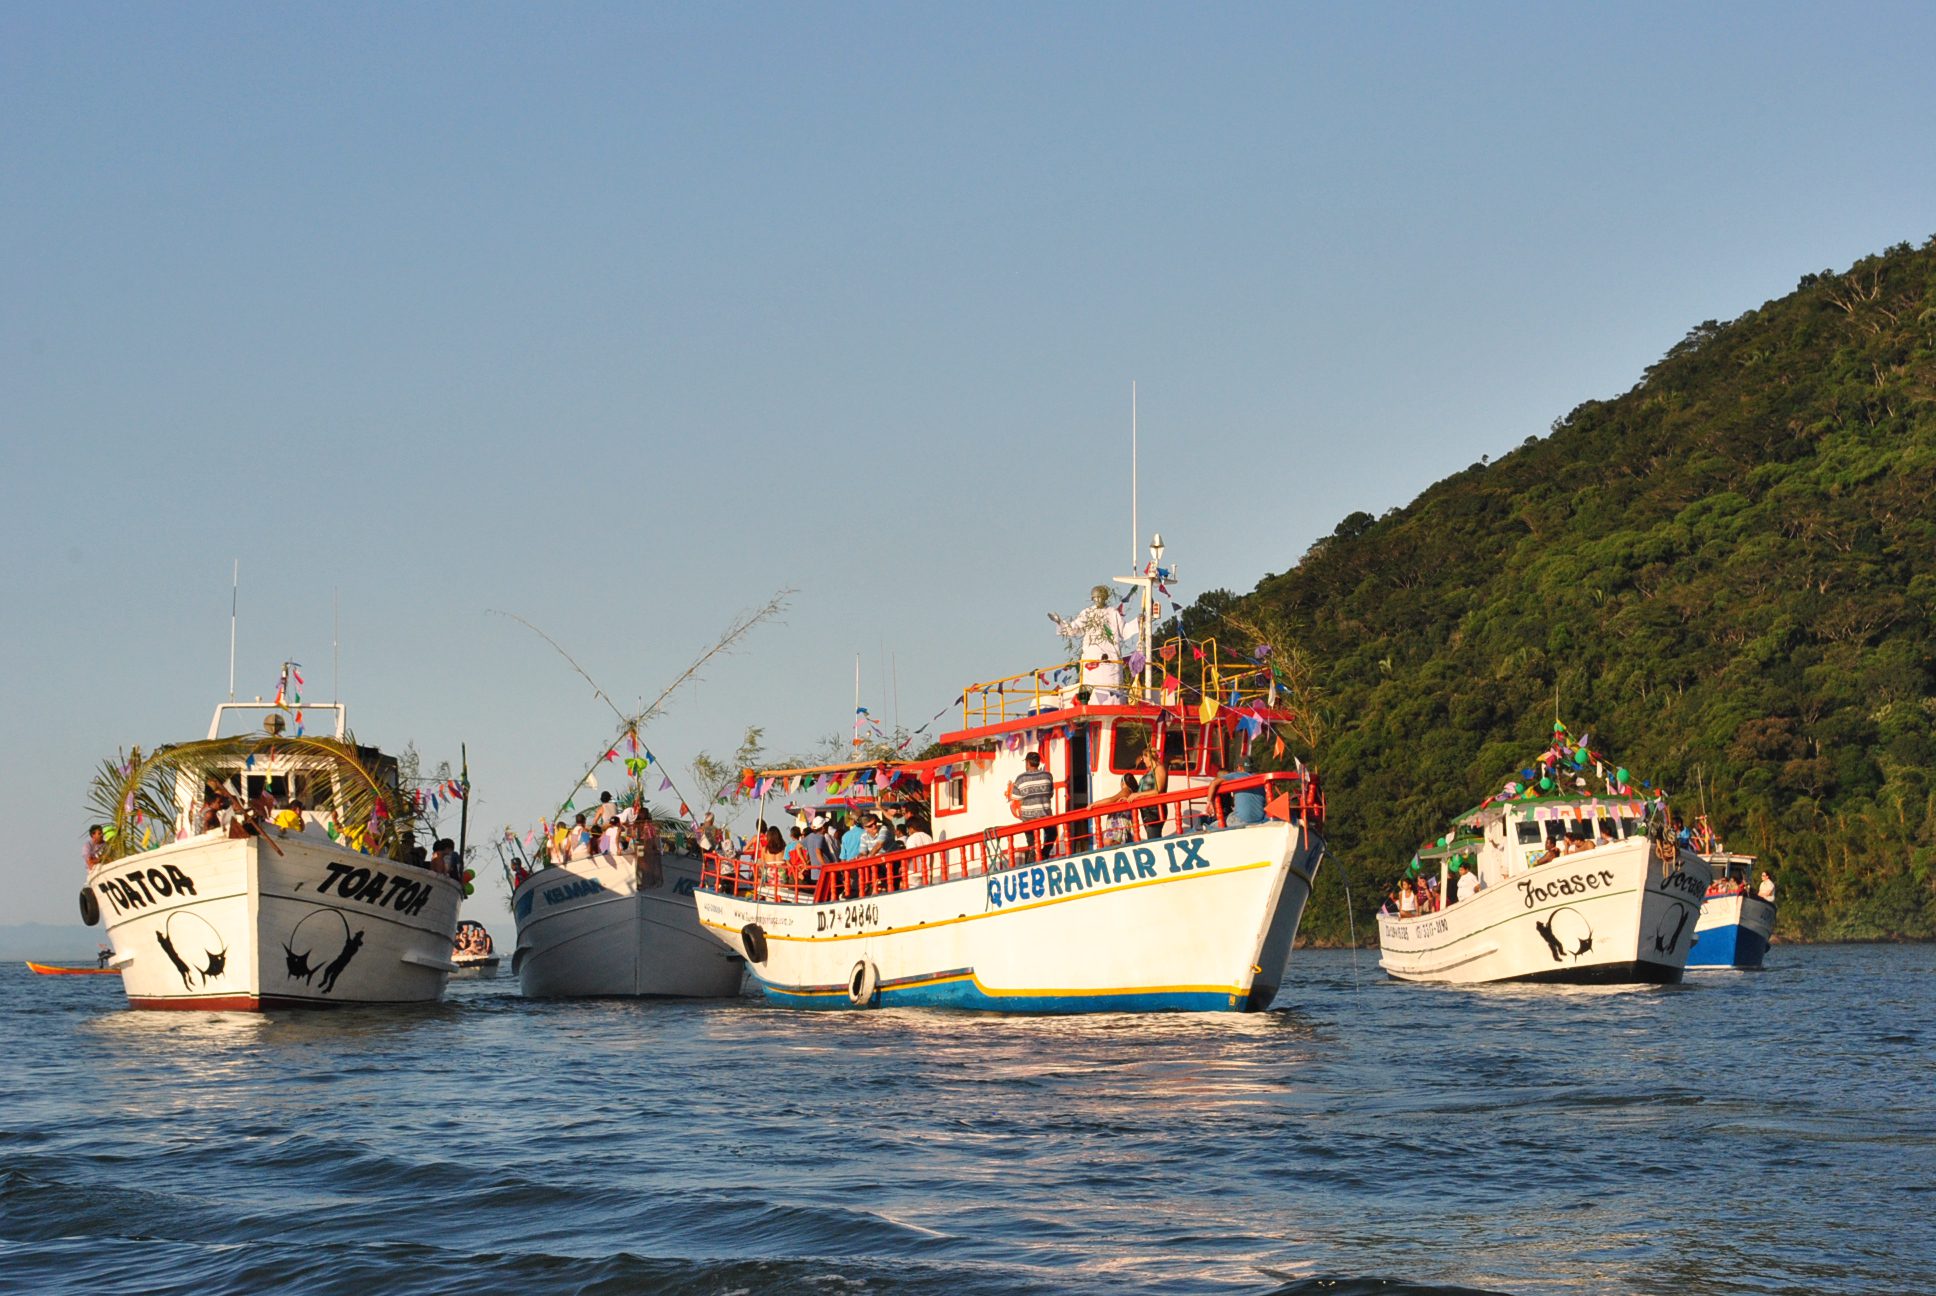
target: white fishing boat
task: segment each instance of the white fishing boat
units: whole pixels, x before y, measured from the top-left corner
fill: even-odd
[[[1695,847],[1716,873],[1706,892],[1695,932],[1695,943],[1687,962],[1688,969],[1761,969],[1771,942],[1777,910],[1774,900],[1755,892],[1756,856],[1729,851],[1709,834],[1707,839],[1697,839]]]
[[[1662,801],[1636,792],[1624,769],[1615,769],[1556,725],[1554,744],[1521,777],[1456,819],[1454,830],[1419,851],[1409,870],[1413,877],[1437,875],[1437,886],[1401,883],[1401,888],[1428,896],[1419,913],[1380,914],[1381,965],[1395,979],[1457,983],[1512,981],[1595,983],[1672,983],[1681,980],[1711,868],[1666,832]]]
[[[911,814],[913,845],[813,868],[793,859],[712,857],[696,898],[701,921],[725,948],[745,957],[753,982],[773,1003],[810,1008],[918,1006],[1033,1012],[1263,1009],[1279,994],[1293,941],[1322,853],[1322,803],[1314,779],[1302,771],[1230,774],[1231,750],[1261,741],[1276,748],[1275,725],[1290,720],[1263,652],[1233,661],[1212,642],[1173,641],[1154,652],[1124,651],[1128,629],[1099,586],[1093,608],[1061,626],[1083,644],[1077,661],[969,686],[961,697],[962,727],[941,737],[945,754],[925,759],[747,772],[754,797],[803,794],[819,802],[859,786],[889,815]],[[1116,580],[1143,590],[1143,627],[1155,623],[1151,587],[1169,578],[1158,539],[1144,573]],[[1164,783],[1122,799],[1122,780],[1140,773]],[[1018,808],[1010,784],[1029,773],[1031,805]]]
[[[103,764],[95,795],[107,825],[99,862],[92,865],[80,900],[84,920],[104,921],[129,1002],[138,1008],[245,1009],[435,1002],[454,967],[450,956],[464,882],[412,864],[410,828],[395,760],[350,740],[341,704],[309,705],[308,716],[331,718],[330,737],[304,736],[300,711],[292,734],[285,707],[257,702],[219,705],[206,738]]]
[[[622,853],[599,854],[546,867],[521,879],[512,896],[518,935],[512,963],[523,995],[534,998],[623,996],[721,998],[738,994],[743,976],[743,963],[701,929],[692,898],[703,864],[697,855],[637,849]]]

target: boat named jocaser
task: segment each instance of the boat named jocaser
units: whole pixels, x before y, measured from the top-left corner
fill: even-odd
[[[1666,826],[1664,801],[1556,726],[1552,746],[1479,806],[1459,817],[1452,831],[1419,851],[1401,885],[1403,912],[1380,914],[1381,965],[1396,979],[1461,983],[1516,981],[1672,983],[1681,979],[1711,868],[1697,854],[1676,844]]]

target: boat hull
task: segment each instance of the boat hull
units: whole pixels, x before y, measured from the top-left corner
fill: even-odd
[[[512,963],[523,995],[534,998],[603,997],[729,997],[738,995],[744,976],[741,962],[702,931],[692,901],[702,864],[696,857],[666,853],[656,874],[639,869],[629,857],[597,856],[540,871],[525,880],[512,895],[518,935]]]
[[[1512,877],[1440,912],[1412,918],[1380,917],[1381,966],[1396,979],[1464,984],[1511,981],[1599,984],[1671,984],[1681,980],[1701,903],[1712,868],[1694,852],[1678,850],[1671,866],[1664,865],[1649,841],[1639,837],[1599,847]]]
[[[25,961],[29,970],[39,975],[119,975],[118,970],[111,967],[91,967],[43,964],[31,961]]]
[[[1761,969],[1771,941],[1776,912],[1776,904],[1753,895],[1711,896],[1704,902],[1696,929],[1696,940],[1686,962],[1689,969]]]
[[[102,866],[90,875],[129,1003],[136,1008],[234,1010],[435,1002],[452,968],[450,954],[462,884],[420,869],[359,854],[313,832],[266,840],[206,835],[179,841]]]
[[[1277,995],[1323,846],[1320,838],[1299,823],[1274,822],[1089,852],[855,900],[818,904],[699,892],[699,918],[723,945],[746,956],[754,983],[771,1001],[788,1006],[823,1009],[900,1006],[1038,1013],[1117,1011],[1229,1011],[1265,1008]]]

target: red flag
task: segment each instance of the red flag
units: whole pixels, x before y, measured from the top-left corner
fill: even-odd
[[[685,802],[681,801],[679,807],[679,813],[683,816],[689,816],[691,812],[688,806]]]
[[[1266,813],[1269,818],[1288,821],[1290,817],[1290,799],[1288,793],[1282,793],[1270,801],[1266,807]]]

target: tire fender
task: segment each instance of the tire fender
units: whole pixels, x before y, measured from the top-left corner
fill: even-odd
[[[91,886],[82,888],[79,894],[79,907],[81,917],[85,925],[92,927],[100,922],[101,912],[98,900]]]
[[[855,964],[848,981],[848,996],[851,1004],[856,1007],[871,1007],[876,1003],[878,992],[878,971],[874,964],[864,959]]]
[[[766,935],[761,927],[756,923],[749,923],[742,928],[740,935],[743,949],[748,960],[756,965],[765,963],[768,953]]]

